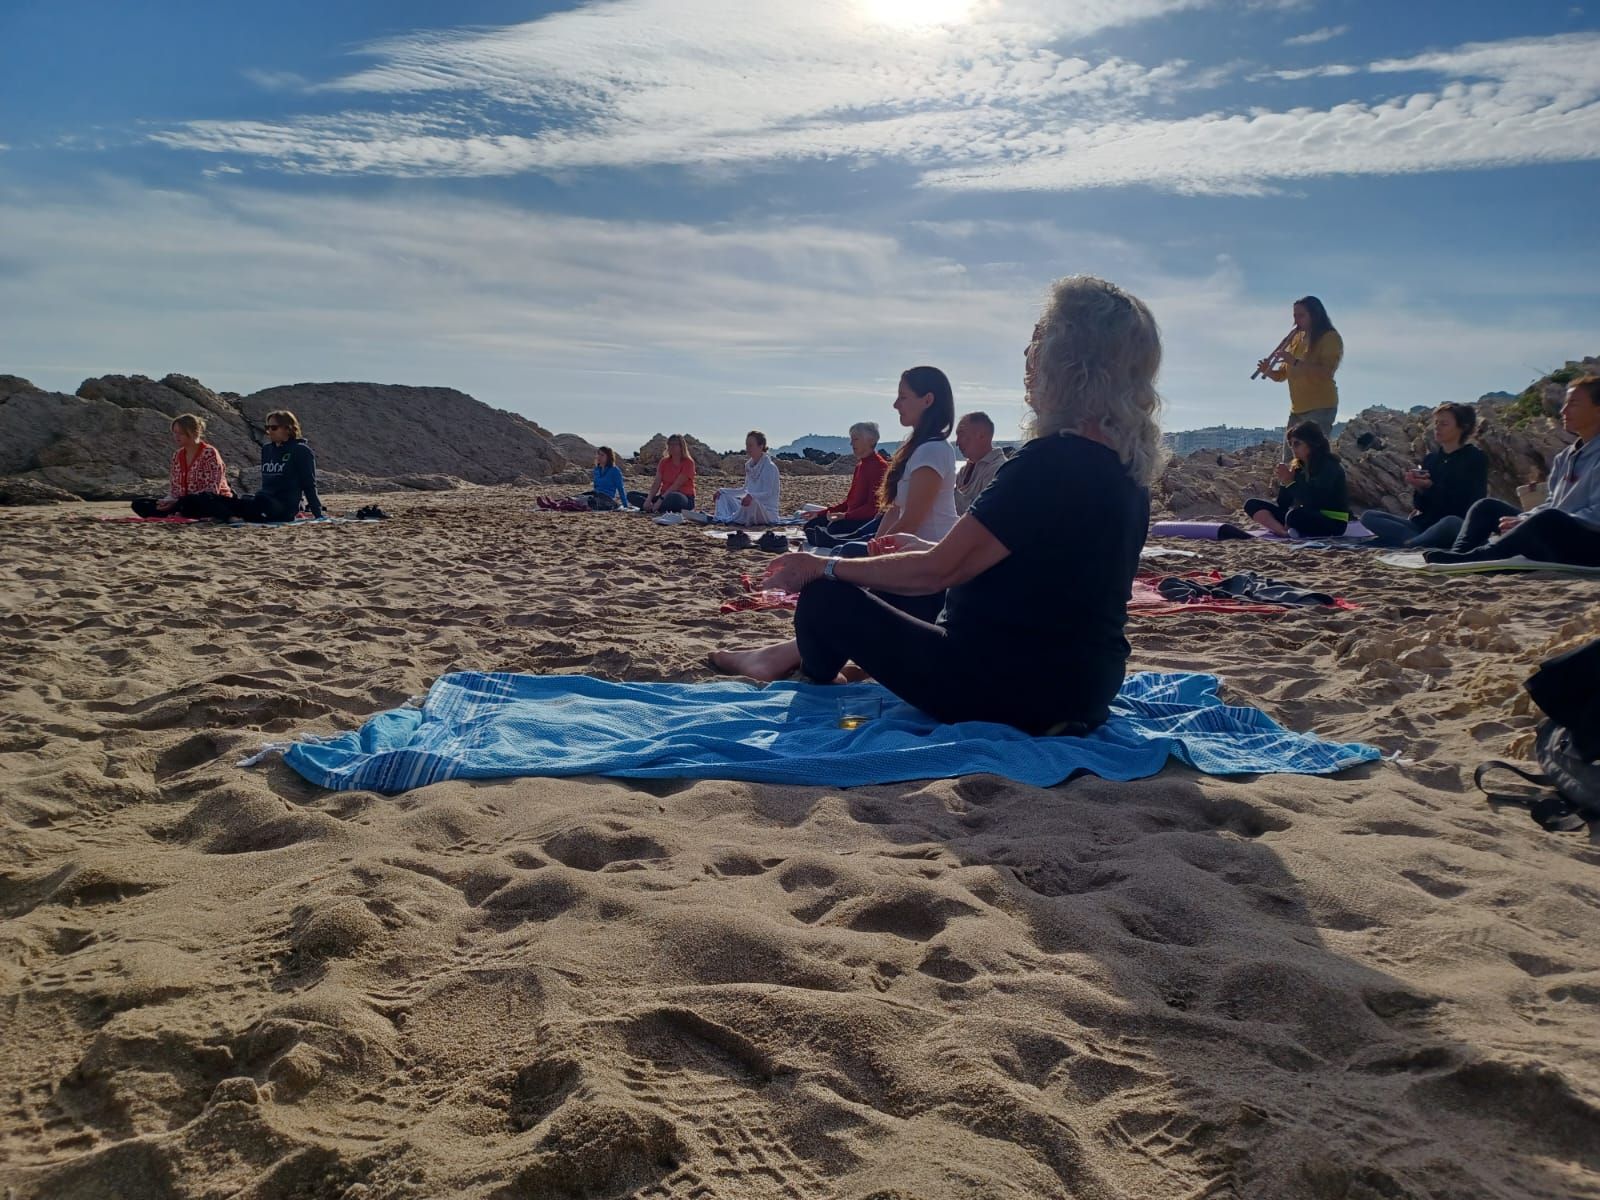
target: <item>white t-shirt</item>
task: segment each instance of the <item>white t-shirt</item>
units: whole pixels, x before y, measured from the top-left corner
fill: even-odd
[[[897,484],[892,501],[897,508],[903,506],[912,476],[921,468],[931,468],[941,477],[934,501],[927,515],[918,528],[903,528],[899,530],[932,542],[938,542],[952,529],[958,518],[954,496],[957,460],[955,450],[947,440],[932,440],[919,445],[906,462],[906,469]]]

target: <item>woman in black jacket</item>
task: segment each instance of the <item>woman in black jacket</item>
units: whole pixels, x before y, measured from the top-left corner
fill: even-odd
[[[1361,523],[1375,535],[1376,545],[1430,548],[1449,548],[1459,532],[1469,507],[1488,493],[1488,458],[1481,448],[1468,442],[1476,424],[1476,411],[1471,405],[1444,402],[1435,409],[1432,420],[1437,447],[1423,458],[1419,468],[1406,472],[1405,479],[1413,488],[1413,510],[1406,518],[1381,510],[1368,510],[1361,515]]]
[[[1294,461],[1279,465],[1273,470],[1280,487],[1275,502],[1253,497],[1245,502],[1244,510],[1256,523],[1278,535],[1295,534],[1306,537],[1343,536],[1350,518],[1346,477],[1340,461],[1331,451],[1326,435],[1315,421],[1304,421],[1291,427],[1286,436]]]
[[[294,521],[299,513],[303,496],[307,510],[318,519],[324,516],[315,478],[315,455],[302,436],[299,421],[292,412],[280,410],[267,413],[264,424],[269,440],[262,445],[261,488],[256,494],[232,498],[228,503],[231,519],[265,523]]]

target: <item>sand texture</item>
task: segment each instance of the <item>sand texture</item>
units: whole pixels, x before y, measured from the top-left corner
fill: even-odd
[[[430,1197],[697,1200],[1553,1198],[1600,1197],[1600,846],[1592,835],[1551,835],[1470,789],[1471,767],[1525,739],[1535,720],[1518,684],[1550,649],[1600,634],[1600,586],[1583,579],[1407,576],[1362,553],[1198,544],[1206,565],[1257,569],[1348,596],[1361,610],[1135,619],[1134,666],[1220,671],[1228,699],[1260,705],[1286,723],[1405,755],[1337,778],[1217,780],[1176,769],[1131,785],[1084,779],[1043,791],[984,776],[851,790],[545,779],[434,786],[397,797],[315,790],[278,763],[243,771],[234,762],[274,737],[352,727],[456,668],[702,679],[709,649],[786,633],[785,614],[717,612],[767,556],[625,516],[539,514],[524,490],[381,497],[391,522],[287,529],[127,526],[85,519],[114,505],[0,512],[0,1030],[0,1185],[13,1200]],[[785,480],[788,501],[843,493],[845,479]]]

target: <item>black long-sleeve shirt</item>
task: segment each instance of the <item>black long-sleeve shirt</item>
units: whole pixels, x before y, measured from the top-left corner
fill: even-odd
[[[323,517],[323,509],[316,489],[314,453],[305,439],[296,439],[281,445],[270,441],[262,445],[262,480],[260,494],[276,510],[284,514],[277,519],[292,520],[299,509],[302,494],[310,512],[317,518]]]
[[[1319,512],[1349,514],[1349,503],[1346,476],[1338,457],[1329,454],[1314,471],[1304,465],[1299,466],[1291,483],[1280,487],[1276,503],[1285,510],[1292,507],[1303,507]]]
[[[1438,447],[1424,457],[1421,467],[1430,477],[1431,487],[1416,489],[1413,494],[1413,503],[1419,514],[1431,525],[1446,516],[1464,517],[1472,504],[1488,494],[1488,459],[1483,449],[1467,442],[1448,454]]]

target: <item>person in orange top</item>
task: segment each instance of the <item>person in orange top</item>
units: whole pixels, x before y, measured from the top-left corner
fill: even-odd
[[[875,532],[880,512],[878,493],[890,465],[889,458],[877,449],[881,431],[875,422],[865,421],[851,425],[849,432],[851,446],[856,462],[850,486],[845,499],[812,515],[806,522],[805,535],[810,544],[830,547],[844,541],[863,539]]]
[[[1292,311],[1295,329],[1277,361],[1263,358],[1256,368],[1265,377],[1288,384],[1291,408],[1287,426],[1292,427],[1306,421],[1316,422],[1331,442],[1339,403],[1338,390],[1334,377],[1344,354],[1343,339],[1333,325],[1322,302],[1316,296],[1305,296],[1295,302]],[[1289,461],[1288,443],[1285,439],[1284,461]]]
[[[674,434],[668,437],[665,452],[657,467],[656,478],[648,495],[640,507],[647,513],[672,513],[695,508],[695,463],[687,448],[686,440],[682,435]]]
[[[166,495],[159,498],[140,498],[132,501],[132,510],[141,517],[180,516],[200,519],[218,516],[217,498],[231,498],[233,494],[227,480],[225,467],[218,449],[203,440],[205,420],[192,414],[183,414],[172,421],[171,430],[177,447],[169,467],[169,487]]]

